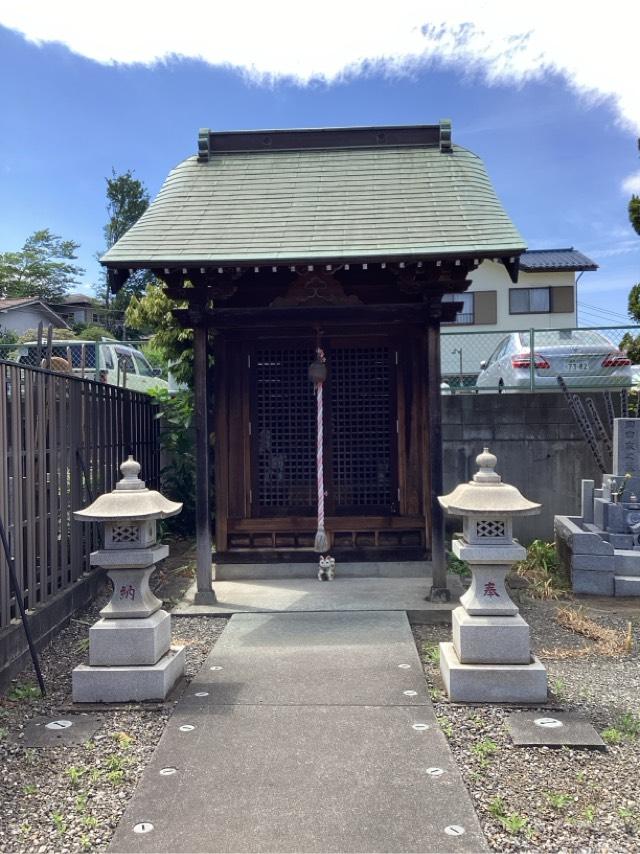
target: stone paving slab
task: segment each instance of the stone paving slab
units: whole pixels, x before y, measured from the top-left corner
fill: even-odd
[[[446,741],[435,721],[406,614],[389,613],[240,615],[233,617],[209,659],[183,695],[121,820],[110,847],[110,852],[366,852],[474,852],[487,850],[480,826]],[[404,696],[403,690],[417,691],[415,696]]]
[[[235,704],[318,705],[397,705],[430,704],[422,669],[409,624],[404,614],[396,612],[346,612],[324,613],[311,612],[282,615],[238,614],[233,617],[206,661],[192,688],[210,691],[210,702],[218,704]]]
[[[451,574],[447,581],[452,596],[450,603],[431,603],[425,598],[431,585],[431,578],[340,578],[338,566],[338,577],[332,582],[318,582],[314,572],[307,578],[282,579],[278,578],[214,582],[213,586],[217,599],[216,605],[194,605],[196,585],[192,585],[182,601],[171,612],[173,616],[228,616],[238,613],[337,611],[399,611],[408,613],[411,622],[424,623],[451,623],[451,613],[463,591],[459,577]]]
[[[506,725],[515,746],[571,746],[605,748],[604,742],[591,723],[572,713],[556,712],[526,711],[511,714],[507,719]]]
[[[25,747],[50,747],[61,743],[68,744],[79,744],[83,743],[92,737],[102,725],[103,719],[100,715],[78,714],[71,714],[64,712],[45,716],[40,716],[29,720],[20,734],[14,733],[13,738]]]

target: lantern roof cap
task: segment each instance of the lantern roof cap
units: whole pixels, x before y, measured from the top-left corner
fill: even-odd
[[[149,490],[139,476],[141,465],[130,455],[119,467],[123,476],[112,492],[99,496],[91,505],[74,513],[75,518],[81,521],[119,521],[124,520],[139,521],[157,518],[162,519],[177,515],[182,509],[182,503],[171,501],[155,490]]]
[[[540,512],[541,505],[530,501],[524,497],[516,487],[502,482],[501,476],[494,470],[498,459],[485,447],[483,451],[476,459],[479,469],[470,482],[459,485],[450,493],[437,499],[447,514],[465,516],[503,517],[533,515]]]

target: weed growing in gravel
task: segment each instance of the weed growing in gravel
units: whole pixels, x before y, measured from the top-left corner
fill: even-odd
[[[30,783],[23,786],[23,791],[25,795],[34,795],[37,793],[38,789],[37,785]]]
[[[8,734],[8,730],[4,727],[0,727],[0,740],[1,740],[5,739]]]
[[[592,823],[595,819],[597,811],[597,808],[593,805],[587,805],[584,810],[582,814],[584,818],[588,823]]]
[[[82,794],[76,797],[75,801],[75,805],[76,811],[80,813],[84,813],[87,807],[88,795]]]
[[[624,654],[632,653],[633,643],[632,623],[628,623],[626,632],[605,627],[601,625],[591,618],[587,617],[582,607],[576,608],[563,607],[557,610],[555,618],[558,624],[573,632],[596,642],[594,649],[600,655],[615,657]]]
[[[571,796],[565,793],[547,792],[546,795],[547,800],[551,807],[555,809],[564,809],[572,800]]]
[[[66,775],[68,779],[71,786],[76,787],[79,783],[82,776],[86,771],[83,769],[79,769],[74,766],[69,766],[66,771]]]
[[[90,838],[86,835],[82,835],[79,840],[82,850],[90,850],[92,846]]]
[[[455,574],[461,577],[471,577],[471,571],[469,565],[466,561],[460,560],[456,555],[451,552],[447,552],[447,566],[448,572]]]
[[[515,835],[525,830],[528,823],[528,819],[516,812],[512,813],[507,813],[506,808],[506,804],[503,798],[497,796],[489,803],[489,812],[501,825],[510,834]]]
[[[498,750],[498,746],[495,741],[489,738],[486,738],[472,746],[472,751],[483,760],[485,760],[494,755]]]
[[[67,826],[64,817],[61,813],[54,812],[51,816],[54,826],[57,832],[61,834],[66,834]]]
[[[120,770],[114,770],[107,773],[107,778],[110,783],[115,786],[119,786],[123,782],[124,778],[124,771]]]
[[[557,700],[563,700],[566,696],[566,684],[563,679],[559,678],[551,680],[549,688],[551,692]]]
[[[640,734],[640,718],[631,712],[625,712],[616,721],[616,726],[620,731],[624,735],[634,739]]]
[[[570,581],[567,571],[560,562],[557,555],[554,543],[546,542],[538,539],[533,541],[528,548],[526,559],[515,566],[519,576],[525,578],[529,583],[529,591],[534,597],[542,599],[556,599],[566,594],[570,588]]]
[[[84,826],[89,829],[95,829],[98,825],[98,820],[95,816],[89,815],[83,819]]]
[[[94,768],[89,773],[89,779],[92,784],[96,784],[101,780],[102,773],[100,769]]]
[[[107,758],[107,769],[110,771],[123,771],[123,767],[125,763],[123,758],[116,754],[110,754]]]
[[[38,698],[41,696],[40,690],[36,685],[25,683],[17,683],[8,695],[8,699],[15,701],[20,701]]]
[[[437,702],[441,700],[444,696],[444,692],[440,689],[434,686],[429,689],[430,697],[432,701]]]
[[[619,745],[623,740],[623,734],[619,730],[614,727],[609,727],[601,732],[601,736],[605,743],[609,745]]]
[[[433,664],[438,666],[440,659],[440,650],[438,644],[426,644],[426,642],[423,646],[423,652],[424,658]]]
[[[73,651],[77,653],[81,653],[86,652],[89,648],[89,637],[79,640],[73,649]]]
[[[129,748],[133,741],[133,738],[125,732],[116,732],[111,735],[117,742],[120,747],[124,749]]]
[[[447,738],[453,737],[453,728],[451,723],[447,717],[443,716],[437,716],[437,720],[443,733],[444,733]]]

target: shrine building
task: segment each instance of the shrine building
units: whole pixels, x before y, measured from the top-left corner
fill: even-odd
[[[433,125],[226,132],[200,131],[197,153],[176,166],[141,219],[102,257],[112,290],[117,292],[134,269],[149,269],[165,284],[168,295],[185,306],[174,311],[178,323],[194,330],[197,484],[198,602],[216,601],[211,588],[213,532],[216,564],[317,560],[313,550],[316,521],[316,399],[307,371],[319,345],[326,355],[327,375],[324,393],[324,466],[326,529],[337,561],[432,560],[424,574],[433,576],[433,598],[446,596],[442,511],[435,497],[443,492],[440,384],[440,323],[453,320],[459,305],[441,297],[466,291],[469,273],[486,258],[502,263],[515,283],[524,242],[499,202],[481,159],[452,141],[449,121]]]

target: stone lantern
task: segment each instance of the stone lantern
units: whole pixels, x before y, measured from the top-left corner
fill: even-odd
[[[514,486],[503,483],[495,468],[498,459],[486,448],[476,459],[479,469],[471,482],[459,485],[449,494],[438,499],[447,514],[463,517],[463,536],[453,541],[453,551],[458,558],[468,563],[472,572],[472,582],[452,615],[453,643],[440,643],[440,666],[447,693],[451,700],[471,702],[544,702],[547,697],[547,673],[541,662],[531,654],[529,627],[506,590],[505,579],[512,564],[525,558],[527,552],[512,536],[512,517],[538,514],[541,506],[528,500]]]
[[[74,702],[119,702],[164,699],[184,671],[184,647],[171,648],[171,619],[149,587],[150,577],[157,563],[169,554],[168,546],[157,543],[156,520],[174,516],[182,510],[182,504],[170,501],[156,491],[149,490],[139,478],[140,466],[130,455],[120,467],[123,476],[111,493],[99,497],[88,507],[73,514],[78,521],[104,523],[104,547],[90,555],[91,565],[105,568],[113,584],[112,600],[100,611],[102,617],[89,631],[89,665],[75,667],[72,679]]]

